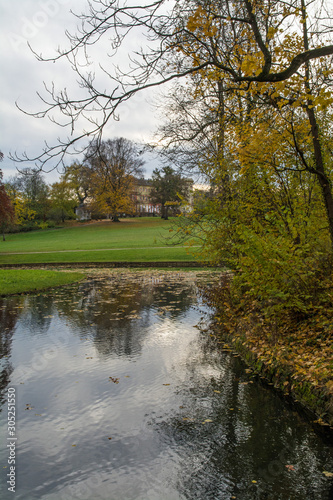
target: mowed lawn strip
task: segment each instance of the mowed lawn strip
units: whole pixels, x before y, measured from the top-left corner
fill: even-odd
[[[187,253],[185,247],[170,247],[172,248],[160,249],[153,248],[143,249],[115,250],[93,251],[52,253],[40,254],[26,254],[0,255],[0,266],[4,264],[28,264],[60,263],[90,262],[117,262],[121,261],[128,262],[150,262],[173,261],[192,261],[196,260],[194,256]]]
[[[111,262],[118,261],[139,262],[182,261],[195,260],[194,256],[182,245],[172,246],[167,246],[166,238],[170,235],[169,231],[172,222],[153,218],[124,219],[120,223],[104,222],[95,224],[42,231],[36,231],[28,233],[8,234],[6,242],[0,242],[0,264],[9,264],[61,262]],[[28,252],[52,252],[50,253],[30,253]]]
[[[6,237],[6,242],[1,242],[0,249],[0,253],[7,252],[20,252],[74,250],[81,250],[148,247],[161,247],[167,244],[165,238],[170,236],[169,230],[173,220],[167,221],[157,218],[132,218],[130,219],[122,219],[119,223],[115,223],[108,221],[86,225],[39,231],[35,231],[24,233],[8,234]]]
[[[85,277],[84,273],[74,272],[64,272],[48,270],[26,270],[28,269],[18,270],[9,269],[7,270],[0,270],[0,296],[19,293],[37,291],[58,286],[61,286],[79,281]]]

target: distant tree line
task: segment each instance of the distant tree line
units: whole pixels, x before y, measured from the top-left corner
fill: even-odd
[[[137,145],[131,141],[124,138],[115,138],[100,142],[91,141],[90,145],[82,162],[74,161],[60,177],[59,181],[48,185],[40,169],[34,168],[24,168],[4,183],[0,175],[0,229],[3,234],[10,231],[25,231],[53,227],[68,220],[76,218],[75,208],[83,205],[97,218],[108,217],[118,222],[120,214],[135,215],[135,201],[133,195],[137,180],[142,178],[144,161]],[[187,180],[170,167],[154,170],[151,182],[151,201],[161,206],[161,216],[167,219],[169,214],[176,212],[181,203],[182,197],[189,193]]]

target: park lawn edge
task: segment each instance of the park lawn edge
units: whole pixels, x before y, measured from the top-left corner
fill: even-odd
[[[123,261],[124,262],[168,262],[181,261],[185,262],[194,260],[194,257],[187,252],[185,247],[172,247],[169,249],[156,249],[152,247],[151,249],[140,250],[140,254],[138,256],[138,249],[110,250],[97,251],[69,252],[59,252],[40,254],[0,254],[0,266],[5,266],[6,264],[15,265],[26,265],[31,264],[35,265],[52,264],[58,265],[65,264],[70,264],[74,265],[79,262],[83,264],[93,262],[99,262],[103,263]]]
[[[55,288],[72,284],[82,280],[87,276],[82,272],[73,271],[68,272],[57,270],[33,269],[0,269],[0,297],[20,294],[31,293]]]

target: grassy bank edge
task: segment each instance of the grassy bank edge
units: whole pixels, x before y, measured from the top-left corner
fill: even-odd
[[[68,285],[80,281],[87,276],[82,272],[68,272],[55,270],[35,269],[0,269],[0,296],[3,297],[11,295],[15,295],[25,293],[32,293],[57,287]]]
[[[219,326],[215,326],[216,335],[221,338],[229,349],[239,354],[255,375],[257,375],[300,409],[307,417],[318,431],[333,440],[333,395],[327,391],[325,386],[316,386],[304,377],[295,381],[295,370],[293,370],[293,365],[287,364],[277,355],[272,355],[269,360],[263,360],[253,349],[253,344],[247,340],[246,335],[240,334],[236,336],[225,331],[222,333]]]
[[[84,263],[77,263],[78,269],[74,271],[66,266],[62,267],[61,262],[56,270],[45,269],[46,264],[40,264],[43,268],[30,269],[0,268],[0,297],[26,293],[32,293],[57,287],[68,285],[82,280],[87,277],[87,273],[95,271],[93,267],[85,267]],[[111,271],[130,271],[132,272],[145,270],[154,271],[189,272],[198,272],[203,271],[208,272],[221,271],[217,268],[197,267],[157,267],[149,267],[145,268],[141,267],[129,267],[110,268]],[[98,269],[100,272],[107,271],[104,267]]]

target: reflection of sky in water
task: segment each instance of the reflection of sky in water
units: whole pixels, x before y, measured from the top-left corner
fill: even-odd
[[[278,397],[251,379],[238,359],[220,351],[216,340],[194,327],[203,315],[203,306],[198,307],[192,273],[157,275],[152,279],[146,272],[105,278],[99,277],[81,284],[36,296],[10,298],[1,302],[2,341],[3,362],[8,374],[2,377],[3,388],[8,382],[17,389],[18,433],[18,463],[19,477],[17,499],[63,500],[67,499],[136,500],[222,499],[227,498],[285,500],[330,499],[329,480],[322,475],[323,470],[333,470],[332,453],[300,418],[283,404]],[[2,418],[1,443],[6,442],[6,429]],[[1,463],[6,465],[6,451],[1,449]],[[287,471],[287,464],[294,464],[295,472]],[[11,493],[5,491],[3,498],[11,498]],[[5,482],[5,468],[0,481]]]

